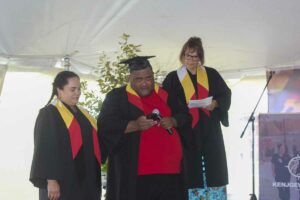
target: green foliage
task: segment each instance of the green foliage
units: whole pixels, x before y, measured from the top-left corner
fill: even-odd
[[[99,74],[101,74],[101,78],[97,80],[101,93],[105,94],[114,88],[122,86],[127,83],[128,73],[128,69],[125,64],[120,64],[120,62],[133,57],[138,55],[136,54],[141,51],[140,50],[141,45],[135,45],[127,42],[130,36],[127,34],[123,34],[121,37],[122,41],[120,42],[119,43],[120,48],[118,52],[116,52],[116,55],[114,61],[111,61],[111,57],[110,59],[104,52],[100,55],[99,62]]]
[[[122,86],[127,83],[128,73],[128,68],[123,64],[118,64],[122,61],[138,55],[137,54],[140,50],[141,45],[132,44],[128,42],[130,35],[124,33],[121,37],[121,41],[119,43],[119,50],[114,53],[114,58],[109,57],[105,52],[102,52],[99,59],[98,69],[94,72],[99,75],[99,79],[97,79],[98,91],[94,90],[89,90],[87,82],[85,81],[82,82],[81,88],[84,99],[84,101],[80,103],[83,106],[95,117],[99,114],[103,101],[103,96],[107,93],[114,88]]]
[[[86,81],[82,81],[81,84],[81,90],[83,95],[84,101],[79,103],[82,106],[87,109],[92,116],[96,118],[97,117],[99,113],[103,102],[101,97],[99,93],[99,91],[91,90],[88,89],[88,85]]]
[[[114,58],[109,57],[106,52],[102,52],[99,59],[98,69],[94,72],[100,76],[98,80],[97,78],[98,90],[89,90],[87,82],[85,81],[82,82],[81,88],[84,99],[84,101],[80,103],[83,106],[95,117],[99,114],[103,101],[103,97],[110,91],[114,88],[123,86],[127,83],[129,72],[127,66],[123,64],[120,64],[120,62],[138,55],[136,54],[142,51],[140,49],[141,45],[136,45],[128,42],[130,35],[124,33],[121,37],[121,41],[118,43],[119,47],[118,51],[114,52]],[[163,77],[165,72],[161,72],[158,70],[154,72],[156,81],[159,77]]]

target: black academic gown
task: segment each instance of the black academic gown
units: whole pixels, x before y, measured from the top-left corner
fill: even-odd
[[[47,179],[52,179],[57,180],[60,186],[61,196],[60,200],[99,200],[101,197],[101,171],[94,155],[92,136],[92,127],[90,123],[86,118],[79,110],[75,113],[73,113],[81,128],[83,144],[75,160],[72,159],[72,155],[69,134],[68,130],[61,116],[56,108],[51,104],[41,109],[37,118],[34,131],[34,152],[30,175],[30,181],[37,187],[41,189],[47,189]]]
[[[211,113],[210,118],[199,108],[199,121],[193,129],[191,129],[192,134],[188,134],[191,136],[190,141],[195,141],[193,142],[189,151],[185,153],[185,170],[186,184],[188,188],[203,187],[203,179],[201,163],[202,154],[205,158],[205,161],[207,184],[210,187],[224,186],[224,185],[228,184],[228,177],[226,157],[224,144],[220,122],[225,126],[229,126],[228,117],[228,112],[231,102],[231,91],[217,71],[213,68],[205,67],[207,73],[209,85],[209,92],[208,96],[213,96],[213,99],[217,100],[219,107],[215,108]],[[169,92],[186,103],[184,92],[176,71],[173,71],[168,74],[163,83],[164,88]]]
[[[136,200],[136,186],[140,136],[140,132],[135,132],[124,134],[125,130],[129,121],[134,120],[145,114],[134,105],[128,102],[126,87],[123,87],[115,89],[108,93],[102,107],[98,120],[98,127],[100,139],[104,144],[108,152],[107,190],[106,195],[106,200]],[[168,101],[172,111],[172,116],[178,121],[178,129],[181,137],[183,145],[185,145],[184,134],[184,129],[190,126],[191,121],[191,117],[185,107],[184,102],[180,103],[178,99],[169,96]]]

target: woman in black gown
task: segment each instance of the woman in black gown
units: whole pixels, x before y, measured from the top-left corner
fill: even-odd
[[[199,199],[212,200],[216,199],[221,200],[226,200],[226,186],[228,183],[228,179],[226,157],[224,144],[221,127],[221,123],[225,126],[229,126],[228,119],[228,112],[231,102],[231,91],[226,84],[218,72],[213,68],[204,66],[204,52],[201,39],[197,37],[191,37],[184,45],[180,54],[180,59],[182,66],[177,70],[169,73],[163,83],[163,87],[171,94],[182,100],[187,105],[196,100],[204,100],[213,99],[202,107],[197,106],[193,107],[189,106],[189,111],[193,118],[191,132],[193,134],[187,134],[190,138],[189,140],[193,142],[185,157],[186,185],[188,189],[189,200]]]
[[[89,115],[86,110],[77,105],[81,93],[80,88],[80,80],[78,75],[70,71],[64,71],[57,74],[53,83],[53,91],[50,99],[46,106],[41,109],[37,118],[34,130],[34,152],[31,169],[30,180],[34,186],[39,188],[39,200],[47,199],[54,200],[99,200],[101,197],[101,169],[100,171],[101,156],[96,123],[95,119]],[[56,96],[54,100],[51,99]]]

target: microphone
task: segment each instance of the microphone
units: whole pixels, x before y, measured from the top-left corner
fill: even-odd
[[[274,76],[272,75],[276,74],[276,72],[272,70],[270,71],[269,72],[269,76]]]
[[[153,109],[151,116],[152,119],[157,120],[155,119],[161,120],[162,118],[161,114],[160,116],[160,111],[157,109]],[[170,129],[166,129],[171,136],[173,133],[174,132]]]
[[[276,72],[277,71],[272,71],[272,70],[268,72],[269,77],[268,75],[267,79],[268,77],[267,83],[269,83],[269,82],[272,78],[274,74],[275,76]]]

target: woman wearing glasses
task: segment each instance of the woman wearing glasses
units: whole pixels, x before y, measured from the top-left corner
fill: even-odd
[[[226,84],[218,72],[212,68],[204,66],[204,52],[201,39],[198,37],[191,37],[183,46],[179,57],[182,64],[180,68],[175,71],[169,73],[163,83],[164,88],[169,92],[181,99],[189,108],[190,113],[193,118],[191,130],[186,136],[188,147],[184,155],[185,173],[186,184],[189,200],[199,199],[210,200],[223,200],[227,199],[226,190],[226,186],[228,183],[228,176],[225,150],[221,127],[221,123],[225,126],[229,126],[228,117],[228,112],[231,102],[231,91]]]

